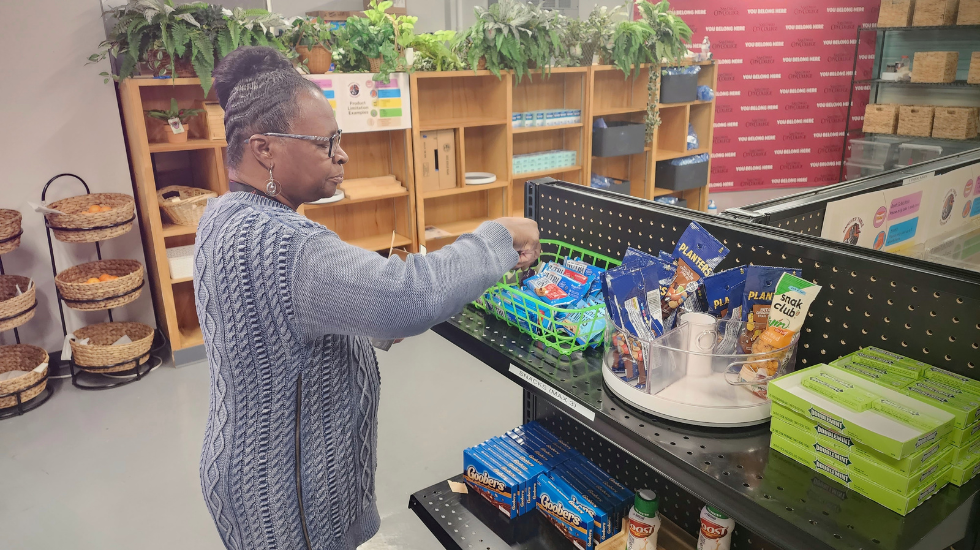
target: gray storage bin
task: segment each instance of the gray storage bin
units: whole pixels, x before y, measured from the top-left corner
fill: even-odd
[[[622,180],[615,178],[609,178],[614,180],[614,183],[606,190],[616,193],[626,195],[631,195],[631,186],[629,180]]]
[[[682,103],[695,101],[697,98],[697,90],[698,74],[662,75],[660,81],[660,103]]]
[[[681,191],[705,186],[708,182],[708,161],[698,163],[678,166],[671,164],[670,160],[657,162],[656,169],[655,187],[677,191]]]
[[[644,152],[645,142],[645,125],[641,123],[633,123],[618,121],[609,121],[606,128],[593,128],[592,155],[599,157],[607,157],[637,154]]]
[[[898,150],[898,160],[896,166],[907,166],[924,162],[938,158],[942,156],[943,148],[939,146],[922,145],[911,143],[900,144]]]
[[[876,164],[858,161],[856,160],[849,160],[845,162],[845,175],[844,180],[848,181],[877,174],[885,171],[885,166],[882,164]]]

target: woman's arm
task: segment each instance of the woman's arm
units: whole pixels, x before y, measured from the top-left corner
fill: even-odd
[[[306,337],[315,338],[324,334],[345,334],[390,339],[418,334],[460,311],[466,303],[471,302],[518,263],[519,255],[514,249],[514,238],[504,226],[495,222],[484,222],[474,233],[463,235],[454,243],[424,256],[411,254],[405,262],[397,257],[385,258],[375,253],[344,243],[334,232],[324,231],[308,239],[301,247],[293,276],[295,311],[298,325]]]

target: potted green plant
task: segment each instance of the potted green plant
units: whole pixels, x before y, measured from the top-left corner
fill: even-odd
[[[639,75],[641,63],[656,63],[651,44],[655,35],[653,29],[644,21],[622,21],[617,25],[611,40],[611,47],[607,53],[608,60],[623,72],[627,79],[631,73],[635,78]]]
[[[288,51],[290,47],[284,47],[283,41],[274,34],[274,29],[290,27],[282,16],[263,9],[247,9],[239,7],[230,10],[221,8],[221,22],[217,26],[214,41],[217,47],[218,57],[223,58],[236,49],[243,46],[267,46],[274,47],[282,51]]]
[[[119,60],[118,74],[113,76],[103,71],[102,76],[119,80],[134,75],[140,63],[144,63],[152,74],[159,76],[199,76],[206,95],[211,85],[211,74],[215,64],[214,45],[195,17],[210,8],[204,3],[174,5],[172,0],[130,0],[127,4],[111,11],[116,18],[116,23],[108,38],[100,44],[99,52],[88,57],[90,63],[98,62],[111,55]]]
[[[375,80],[388,82],[390,73],[402,68],[407,68],[407,61],[398,39],[403,35],[407,36],[413,32],[417,17],[407,16],[392,16],[385,11],[393,5],[391,1],[370,0],[369,8],[364,11],[365,17],[349,17],[346,24],[353,55],[360,55],[367,58],[371,72],[376,73]]]
[[[475,7],[476,23],[458,35],[455,51],[463,53],[471,68],[479,69],[481,59],[485,60],[486,68],[500,78],[500,70],[512,70],[519,81],[528,71],[528,53],[522,46],[522,37],[531,37],[532,31],[527,27],[535,17],[534,5],[518,0],[500,0],[487,8]]]
[[[646,135],[648,141],[652,139],[653,132],[661,123],[659,115],[659,88],[660,66],[661,62],[675,63],[687,53],[688,49],[685,43],[690,43],[692,32],[688,25],[679,17],[670,12],[670,6],[668,0],[662,0],[656,4],[645,2],[638,4],[643,22],[647,24],[652,32],[652,36],[649,40],[649,49],[653,52],[655,65],[651,66],[649,73],[648,88],[648,100],[646,120]]]
[[[168,143],[183,143],[187,141],[188,137],[188,131],[185,126],[179,133],[175,132],[193,117],[203,113],[204,109],[179,109],[176,98],[171,98],[170,108],[166,110],[149,110],[145,111],[146,116],[158,120],[162,121],[166,128],[163,132]],[[179,120],[180,125],[176,124],[175,120]]]
[[[366,57],[358,54],[353,48],[349,27],[343,26],[333,31],[331,40],[332,48],[332,60],[335,66],[335,71],[344,73],[367,72],[370,68]]]
[[[569,19],[557,11],[549,10],[543,10],[538,6],[531,4],[532,17],[526,26],[530,33],[521,34],[521,46],[527,53],[529,68],[540,68],[544,74],[555,60],[561,60],[566,56],[565,45],[563,38],[568,29]]]
[[[603,6],[597,6],[593,8],[586,20],[581,22],[583,28],[582,32],[580,66],[588,66],[592,64],[596,53],[605,58],[609,58],[608,52],[612,49],[613,39],[618,23],[624,19],[624,4],[610,8]]]
[[[306,67],[309,72],[315,74],[320,74],[328,72],[332,61],[331,44],[331,33],[329,24],[324,22],[321,18],[310,19],[302,18],[297,18],[290,29],[284,34],[283,39],[285,43],[293,48],[297,53],[300,64]]]
[[[448,71],[461,69],[462,65],[456,54],[450,49],[449,45],[455,38],[455,31],[436,31],[435,33],[411,34],[404,41],[404,47],[411,48],[414,53],[414,59],[412,65],[412,70],[421,71]]]

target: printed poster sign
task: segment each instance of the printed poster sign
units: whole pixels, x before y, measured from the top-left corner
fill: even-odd
[[[411,123],[409,75],[405,73],[393,73],[388,84],[372,80],[373,73],[329,73],[305,76],[320,87],[333,108],[340,127],[345,134],[411,128]]]
[[[859,25],[877,22],[879,0],[768,0],[674,0],[670,8],[693,29],[692,43],[696,48],[707,35],[717,64],[718,78],[710,182],[711,192],[828,185],[838,182],[845,128],[861,128],[870,90],[869,84],[857,84],[850,122],[847,118],[848,100],[856,48],[858,57],[857,80],[871,79],[876,32],[862,32],[860,48],[856,45]]]

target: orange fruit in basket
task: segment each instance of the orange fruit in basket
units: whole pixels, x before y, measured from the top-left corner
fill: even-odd
[[[102,273],[98,278],[99,282],[104,282],[112,280],[116,278],[118,278],[117,277],[110,275],[106,273]]]
[[[84,211],[83,213],[89,214],[94,213],[98,213],[102,211],[101,206],[99,205],[91,205],[88,210]]]
[[[93,278],[89,278],[85,283],[86,284],[93,284],[101,282],[98,278],[92,277]]]
[[[107,212],[112,210],[112,207],[105,205],[101,205],[100,209],[102,213],[103,212]]]

